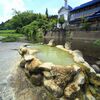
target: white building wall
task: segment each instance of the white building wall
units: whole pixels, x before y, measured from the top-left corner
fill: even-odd
[[[68,10],[64,8],[58,13],[58,20],[63,14],[65,21],[64,25],[63,23],[63,29],[67,24],[68,26],[68,22],[69,10]],[[62,26],[58,23],[57,26],[59,28]],[[66,22],[67,22],[67,23],[66,24]]]
[[[64,10],[64,9],[59,12],[61,13],[58,13],[58,17],[59,19],[61,15],[64,15],[64,18],[67,22],[68,20],[68,10]]]

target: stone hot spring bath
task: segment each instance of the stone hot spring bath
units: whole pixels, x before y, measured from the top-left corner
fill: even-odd
[[[65,65],[63,66],[67,65],[70,65],[75,63],[73,59],[72,55],[71,55],[67,52],[61,50],[55,47],[51,47],[47,45],[42,45],[34,44],[36,45],[32,45],[30,48],[36,49],[39,51],[34,55],[43,62],[51,62],[57,65]]]
[[[49,99],[52,100],[56,100],[57,98],[65,100],[67,99],[70,100],[93,100],[99,100],[100,96],[99,94],[100,84],[100,74],[96,73],[95,71],[84,59],[81,52],[79,50],[75,50],[73,51],[69,49],[67,49],[60,45],[55,46],[57,47],[53,47],[46,45],[35,44],[33,45],[32,45],[20,47],[19,52],[19,53],[22,57],[22,59],[19,66],[24,70],[25,74],[28,78],[32,85],[36,90],[38,89],[38,93],[37,91],[36,94],[40,94],[43,93],[40,97],[40,99],[38,98],[39,96],[36,96],[37,100],[48,100],[47,98],[51,98]],[[44,99],[44,93],[39,90],[38,88],[40,88],[43,87],[45,93],[46,99]],[[39,87],[37,88],[36,88],[37,86]],[[54,99],[50,99],[52,98],[54,98]],[[48,94],[49,92],[49,96]]]

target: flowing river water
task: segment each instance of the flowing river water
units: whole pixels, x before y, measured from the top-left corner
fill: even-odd
[[[4,43],[0,42],[0,100],[14,100],[14,95],[12,89],[9,84],[9,79],[11,72],[14,68],[15,67],[16,67],[17,62],[20,57],[18,54],[17,50],[15,49],[18,49],[19,46],[24,44],[26,43],[13,42],[15,43]]]

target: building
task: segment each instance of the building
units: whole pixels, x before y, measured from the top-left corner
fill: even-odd
[[[92,1],[85,3],[77,7],[76,7],[70,11],[71,16],[70,17],[70,24],[74,24],[79,25],[82,21],[83,18],[87,20],[87,21],[92,23],[96,23],[96,25],[99,24],[100,26],[99,22],[100,24],[100,0],[92,0]]]
[[[69,13],[72,8],[72,7],[68,5],[67,0],[64,0],[65,4],[64,6],[59,9],[58,14],[58,19],[62,17],[64,17],[65,21],[64,25],[63,25],[64,27],[67,23],[68,26],[69,22]],[[59,24],[56,26],[60,27],[60,24]]]

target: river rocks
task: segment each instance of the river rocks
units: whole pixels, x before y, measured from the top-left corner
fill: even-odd
[[[54,46],[55,45],[54,40],[55,39],[51,39],[47,45],[52,46]]]
[[[53,80],[45,80],[44,78],[44,86],[52,93],[54,93],[52,94],[56,97],[61,97],[63,94],[63,90],[56,84],[55,83]]]
[[[65,43],[65,47],[68,51],[71,47],[71,46],[69,42],[67,42]]]
[[[89,69],[91,73],[96,73],[94,69],[86,62],[84,62],[83,65]]]
[[[39,74],[35,75],[36,74],[33,74],[30,79],[32,83],[33,84],[37,86],[41,86],[43,83],[43,75]]]
[[[84,61],[83,57],[79,56],[80,55],[75,55],[73,58],[75,62],[79,63],[83,63]]]
[[[27,54],[27,48],[25,47],[20,47],[18,51],[19,53],[22,57],[26,54]]]
[[[75,54],[80,56],[83,57],[83,53],[82,55],[81,51],[77,50],[74,50],[73,52],[73,56]]]
[[[30,71],[31,71],[35,70],[38,66],[42,64],[40,60],[36,58],[34,58],[31,62],[27,62],[25,65],[25,68]]]
[[[51,68],[55,66],[53,63],[46,62],[48,63],[44,63],[39,66],[39,68],[44,70],[47,71],[45,70],[49,71],[51,70]]]
[[[78,63],[84,63],[85,62],[83,56],[80,51],[76,50],[74,52],[73,50],[73,54],[74,58],[73,56],[74,61],[76,61]]]
[[[62,46],[64,45],[57,45],[56,47],[64,51],[67,51],[67,49]]]
[[[96,63],[99,67],[100,65],[100,61],[96,61]]]
[[[85,81],[85,77],[83,73],[79,73],[75,78],[75,80],[70,84],[66,87],[64,91],[65,97],[70,98],[70,97],[72,94],[77,92],[80,91],[80,85],[83,85]]]
[[[20,47],[18,51],[19,53],[22,57],[27,54],[31,55],[39,51],[37,50],[25,47]]]
[[[98,73],[100,73],[100,68],[96,65],[92,65],[92,68]]]
[[[22,69],[23,67],[24,69],[26,62],[23,58],[19,65]]]
[[[34,58],[34,56],[32,55],[24,55],[24,60],[27,61],[32,61]]]
[[[100,73],[99,75],[97,75],[94,73],[90,73],[89,75],[89,79],[90,83],[97,87],[100,87],[100,75],[99,77]]]
[[[58,45],[55,47],[60,48],[64,48],[63,45]]]

